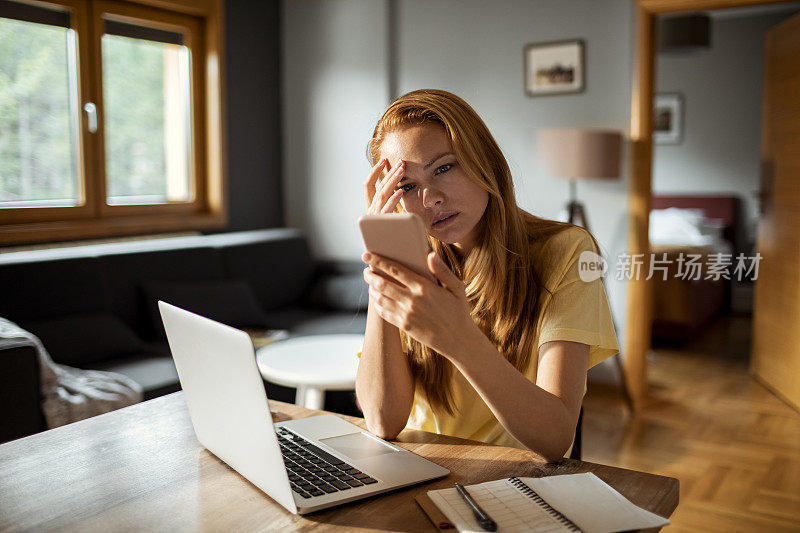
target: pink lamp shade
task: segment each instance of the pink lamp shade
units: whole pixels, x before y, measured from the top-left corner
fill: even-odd
[[[618,179],[620,172],[620,159],[622,140],[622,134],[616,131],[585,129],[545,129],[538,132],[537,146],[539,159],[544,169],[551,175],[565,179]]]

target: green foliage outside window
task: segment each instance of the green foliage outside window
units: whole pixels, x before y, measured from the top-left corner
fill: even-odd
[[[102,39],[103,75],[105,115],[105,141],[108,196],[166,195],[164,85],[164,60],[165,48],[170,45],[113,35],[104,35]]]
[[[77,189],[76,152],[71,131],[69,76],[68,72],[67,41],[72,35],[64,28],[0,18],[0,203],[36,200],[66,200],[65,205],[75,204]]]
[[[77,148],[74,132],[79,118],[77,99],[70,88],[68,39],[74,38],[69,30],[59,27],[0,18],[0,205],[24,202],[28,205],[74,205],[78,203]],[[166,198],[165,111],[165,54],[172,45],[113,35],[103,35],[102,44],[107,194],[112,197],[141,196]]]

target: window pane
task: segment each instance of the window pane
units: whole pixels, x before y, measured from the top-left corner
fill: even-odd
[[[108,34],[102,36],[103,84],[107,190],[107,204],[112,205],[135,204],[152,204],[190,201],[192,197],[191,184],[189,54],[188,48],[184,46]]]
[[[75,35],[71,29],[4,18],[0,18],[0,208],[56,206],[73,206],[82,203],[78,179],[78,123],[75,63]]]

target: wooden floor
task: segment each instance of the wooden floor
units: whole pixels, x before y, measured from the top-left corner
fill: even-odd
[[[678,478],[681,484],[680,503],[666,532],[701,531],[800,531],[800,414],[776,397],[748,374],[750,318],[738,317],[719,320],[700,338],[681,348],[655,348],[649,361],[650,397],[641,413],[632,416],[625,407],[618,390],[611,385],[590,383],[585,402],[583,460],[646,471]]]

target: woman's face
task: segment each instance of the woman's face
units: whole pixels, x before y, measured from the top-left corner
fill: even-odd
[[[387,158],[392,169],[401,161],[405,161],[405,175],[398,186],[404,190],[401,202],[407,212],[419,215],[424,222],[429,235],[443,242],[454,245],[464,254],[468,253],[476,243],[480,223],[488,204],[489,194],[470,179],[455,156],[444,126],[435,123],[409,127],[387,134],[380,148],[380,158]]]

